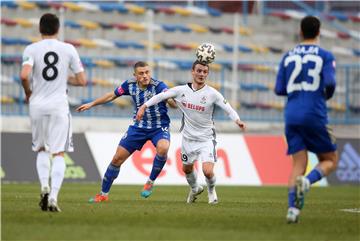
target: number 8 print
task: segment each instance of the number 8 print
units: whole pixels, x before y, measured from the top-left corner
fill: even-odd
[[[46,65],[47,66],[43,69],[42,74],[43,78],[47,81],[51,81],[55,80],[58,75],[58,70],[55,66],[59,59],[57,54],[54,52],[47,52],[44,56],[44,61]],[[53,70],[53,73],[50,77],[48,74],[48,70],[51,69]],[[52,59],[49,58],[51,55]],[[52,60],[52,62],[49,61]]]

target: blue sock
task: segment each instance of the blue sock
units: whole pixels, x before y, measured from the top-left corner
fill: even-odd
[[[104,177],[102,181],[102,193],[105,194],[109,192],[113,182],[118,176],[120,169],[120,167],[116,166],[115,166],[111,163],[110,163],[104,175]]]
[[[156,155],[153,162],[153,166],[150,175],[150,180],[154,181],[158,176],[163,168],[164,164],[165,165],[167,158],[167,156],[162,156]]]
[[[312,184],[320,180],[324,176],[323,172],[319,169],[318,168],[314,168],[306,177],[309,179],[310,183],[311,184]]]
[[[291,207],[295,207],[296,193],[296,187],[292,187],[288,189],[288,205],[289,209]]]

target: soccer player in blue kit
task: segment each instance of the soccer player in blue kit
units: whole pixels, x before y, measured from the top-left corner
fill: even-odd
[[[278,95],[287,96],[287,100],[285,108],[285,133],[288,146],[288,154],[292,156],[293,162],[292,170],[289,178],[288,201],[288,210],[286,218],[288,223],[294,223],[298,222],[300,211],[304,205],[304,194],[309,191],[310,185],[316,182],[336,169],[338,160],[337,149],[332,131],[327,125],[328,123],[326,101],[332,97],[335,91],[336,82],[335,79],[335,60],[333,54],[318,46],[321,22],[316,17],[308,16],[301,20],[301,34],[303,41],[293,49],[287,52],[284,56],[280,64],[275,87],[275,93]],[[307,151],[311,151],[317,155],[319,162],[317,166],[305,177],[304,175],[306,170],[308,158]]]
[[[161,102],[148,110],[145,115],[143,120],[139,121],[135,121],[135,116],[139,107],[153,96],[168,89],[165,83],[151,78],[151,73],[150,68],[147,63],[139,61],[134,66],[134,77],[124,82],[112,92],[107,93],[93,101],[82,105],[76,109],[81,112],[89,109],[94,106],[109,102],[123,95],[130,95],[134,102],[134,124],[130,125],[127,131],[121,139],[116,152],[104,175],[101,192],[88,201],[96,203],[106,201],[108,201],[108,194],[113,182],[118,176],[121,166],[134,151],[140,150],[147,141],[151,140],[156,149],[156,155],[154,159],[152,170],[150,176],[141,193],[141,196],[146,198],[150,196],[152,192],[154,182],[160,173],[167,160],[167,154],[170,143],[170,137],[169,128],[170,120],[167,114],[167,109],[166,102]],[[175,101],[171,100],[168,102],[171,107],[176,107]]]

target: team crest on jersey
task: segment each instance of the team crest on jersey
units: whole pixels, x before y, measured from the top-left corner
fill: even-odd
[[[24,56],[23,58],[23,62],[25,62],[29,60],[30,58],[28,56]]]
[[[153,93],[149,92],[145,94],[146,98],[149,99],[152,97],[153,97]]]
[[[200,101],[201,104],[206,104],[206,96],[203,96]]]
[[[227,100],[225,98],[223,101],[224,104],[227,104]]]

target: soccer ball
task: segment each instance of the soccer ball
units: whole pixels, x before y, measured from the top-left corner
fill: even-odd
[[[204,43],[199,46],[198,47],[196,51],[196,57],[198,61],[207,64],[212,63],[215,59],[215,48],[212,44],[208,43]]]

